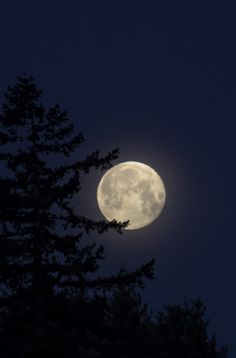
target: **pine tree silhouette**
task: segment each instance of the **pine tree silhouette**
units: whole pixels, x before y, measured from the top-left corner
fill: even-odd
[[[63,357],[78,352],[78,338],[83,336],[82,322],[89,321],[90,309],[89,291],[97,289],[109,290],[119,283],[141,285],[144,278],[153,278],[153,260],[134,271],[125,274],[121,271],[110,277],[100,277],[97,272],[104,257],[104,247],[94,244],[80,246],[83,235],[92,232],[103,233],[111,229],[121,232],[128,223],[96,221],[75,213],[71,200],[81,189],[81,173],[89,173],[91,168],[104,170],[111,167],[113,160],[118,159],[118,149],[112,151],[102,157],[97,150],[82,160],[73,162],[71,157],[84,141],[83,134],[74,135],[74,130],[66,112],[56,105],[47,110],[41,103],[42,92],[37,88],[33,78],[26,76],[17,78],[17,83],[7,90],[0,119],[0,159],[6,168],[0,178],[0,250],[1,254],[0,267],[0,317],[2,357],[41,357],[52,356]],[[77,318],[77,329],[67,318],[73,319],[74,314]],[[71,312],[72,302],[76,298],[76,312]]]
[[[205,308],[203,302],[199,299],[188,301],[181,304],[166,305],[163,310],[159,312],[156,318],[154,318],[147,305],[143,303],[141,296],[137,291],[135,285],[128,286],[121,284],[112,290],[112,294],[108,299],[104,297],[103,301],[99,298],[100,302],[99,311],[101,315],[97,320],[97,324],[89,324],[86,329],[86,333],[82,352],[88,354],[92,357],[107,358],[111,357],[116,358],[124,357],[129,358],[227,358],[227,349],[224,345],[221,349],[217,347],[215,335],[210,336],[208,332],[208,321],[205,317]]]
[[[160,358],[161,357],[173,358],[171,357],[182,358],[192,357],[197,358],[227,358],[227,352],[226,345],[219,350],[216,346],[216,340],[215,335],[209,338],[208,331],[208,320],[205,319],[205,306],[201,299],[196,299],[182,304],[166,305],[163,311],[158,313],[157,321],[156,340],[158,343],[157,350],[161,352]]]

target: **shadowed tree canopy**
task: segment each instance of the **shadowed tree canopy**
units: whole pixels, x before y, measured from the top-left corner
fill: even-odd
[[[0,179],[0,327],[0,352],[2,358],[31,357],[108,357],[215,358],[225,358],[225,351],[216,351],[214,338],[208,339],[206,328],[207,324],[203,320],[203,308],[200,302],[196,302],[191,306],[169,306],[164,313],[160,314],[158,320],[153,320],[135,289],[143,286],[143,279],[153,279],[153,260],[134,271],[130,272],[122,269],[114,275],[105,277],[99,275],[99,269],[104,256],[104,248],[95,243],[86,245],[86,235],[95,232],[101,234],[109,230],[117,230],[120,234],[128,223],[96,221],[76,213],[72,203],[72,197],[81,190],[81,173],[88,174],[91,168],[103,170],[109,169],[119,153],[117,148],[103,157],[97,150],[81,160],[73,160],[84,140],[82,133],[76,134],[66,112],[56,105],[48,109],[42,104],[42,92],[37,88],[33,77],[18,77],[15,86],[7,88],[0,118],[0,157],[2,169]]]
[[[121,286],[113,290],[113,294],[111,298],[108,312],[106,316],[106,326],[108,331],[105,337],[101,337],[100,341],[104,342],[100,347],[101,357],[158,358],[227,358],[227,351],[226,347],[219,349],[216,346],[216,340],[214,334],[210,339],[208,335],[208,320],[205,319],[205,308],[203,302],[199,299],[190,301],[183,304],[167,305],[160,311],[155,319],[149,310],[147,305],[143,303],[140,295],[135,289],[132,285],[128,287]]]
[[[89,173],[91,168],[104,170],[110,168],[113,160],[118,159],[118,148],[102,157],[97,149],[83,160],[72,162],[71,157],[84,141],[82,133],[75,135],[67,114],[57,104],[47,110],[41,103],[42,92],[38,89],[32,77],[18,77],[17,82],[13,87],[9,87],[6,93],[0,117],[0,160],[4,169],[0,179],[0,216],[1,228],[0,250],[1,254],[0,271],[1,288],[0,300],[2,321],[13,314],[21,315],[25,314],[32,317],[42,314],[44,307],[61,296],[66,297],[85,296],[89,289],[110,289],[119,282],[133,282],[140,283],[144,277],[153,278],[153,261],[135,271],[125,275],[121,272],[109,277],[100,277],[96,275],[92,280],[91,275],[99,270],[99,261],[103,259],[103,247],[95,244],[80,246],[83,234],[94,231],[100,234],[110,229],[115,229],[120,233],[128,223],[94,221],[82,215],[77,215],[71,203],[72,196],[80,191],[81,187],[80,179],[81,173]]]

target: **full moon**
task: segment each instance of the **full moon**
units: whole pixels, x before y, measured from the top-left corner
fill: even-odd
[[[164,206],[166,199],[166,193],[164,184],[161,178],[156,171],[149,166],[139,162],[129,161],[127,162],[121,163],[113,167],[104,174],[98,186],[97,193],[97,197],[98,205],[105,218],[109,221],[116,220],[122,222],[129,220],[129,226],[126,227],[127,230],[139,229],[148,225],[158,218]]]

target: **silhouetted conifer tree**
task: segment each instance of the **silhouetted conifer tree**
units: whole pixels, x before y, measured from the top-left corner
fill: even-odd
[[[6,166],[0,178],[0,251],[1,255],[0,266],[0,302],[1,336],[4,340],[1,345],[5,350],[1,357],[38,357],[47,356],[67,357],[73,352],[78,353],[75,336],[84,334],[68,322],[67,316],[72,317],[66,303],[76,298],[80,303],[75,314],[78,327],[82,327],[82,322],[90,322],[89,316],[84,317],[84,312],[89,313],[88,305],[92,303],[86,294],[89,289],[110,289],[121,282],[125,284],[141,284],[143,277],[153,278],[153,261],[132,272],[124,273],[120,272],[110,277],[100,277],[96,275],[92,278],[90,274],[96,274],[103,257],[103,247],[95,244],[80,246],[83,234],[95,231],[100,234],[110,229],[114,229],[121,233],[127,223],[95,221],[76,213],[71,202],[73,196],[81,190],[81,173],[89,173],[91,168],[104,170],[110,168],[113,160],[118,158],[118,149],[100,157],[99,151],[95,151],[83,160],[71,162],[71,155],[77,151],[84,140],[82,134],[74,135],[73,126],[69,121],[67,114],[56,105],[47,110],[41,103],[41,91],[37,89],[33,77],[18,77],[17,83],[6,92],[0,119],[0,153],[1,165]],[[59,155],[60,160],[53,159]]]
[[[109,301],[109,309],[106,318],[106,322],[108,331],[107,336],[107,341],[104,337],[104,344],[101,356],[107,358],[112,356],[116,358],[121,357],[143,357],[147,358],[155,356],[155,324],[152,318],[152,314],[148,309],[147,305],[142,302],[141,295],[136,290],[134,285],[125,286],[121,285],[114,289],[111,297]]]
[[[111,297],[98,298],[100,317],[92,324],[86,325],[86,332],[84,336],[83,343],[80,347],[84,357],[89,356],[93,357],[106,358],[112,357],[117,358],[123,357],[128,358],[227,358],[227,351],[226,347],[218,348],[216,344],[216,339],[214,335],[210,337],[208,330],[208,321],[205,317],[205,308],[203,302],[199,299],[180,304],[166,305],[163,310],[159,312],[155,319],[149,310],[147,306],[143,303],[140,295],[133,285],[126,286],[120,285],[113,289]],[[96,307],[94,312],[97,312]]]
[[[157,326],[156,333],[157,351],[160,352],[159,358],[186,358],[190,357],[197,358],[227,358],[227,351],[226,346],[219,350],[216,346],[216,340],[214,334],[210,339],[208,333],[208,322],[205,318],[205,307],[203,303],[200,299],[196,299],[181,305],[166,305],[163,311],[158,314],[157,321]]]

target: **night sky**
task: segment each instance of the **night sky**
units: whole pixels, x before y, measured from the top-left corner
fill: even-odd
[[[144,296],[155,311],[167,303],[181,303],[184,299],[201,297],[205,302],[210,323],[210,331],[215,331],[218,342],[229,346],[229,357],[236,355],[235,335],[236,303],[235,272],[235,207],[236,189],[235,151],[236,109],[235,105],[236,89],[236,52],[235,37],[236,33],[235,8],[229,2],[209,1],[162,1],[90,2],[49,0],[21,1],[7,0],[0,3],[0,84],[1,102],[7,85],[14,85],[17,75],[32,74],[40,88],[44,90],[44,104],[51,105],[58,103],[67,110],[77,130],[84,133],[86,141],[78,155],[80,157],[99,148],[103,155],[116,147],[120,147],[120,157],[115,164],[130,160],[140,161],[153,167],[160,175],[165,183],[167,194],[167,203],[160,217],[151,225],[143,229],[125,232],[123,236],[115,233],[92,237],[105,245],[107,257],[102,270],[109,275],[123,265],[129,268],[135,268],[154,257],[156,261],[156,280],[148,284]],[[103,173],[92,171],[83,182],[83,189],[79,198],[73,200],[80,213],[84,213],[92,218],[102,219],[96,200],[96,188]]]

